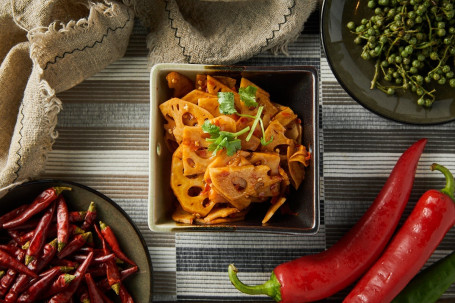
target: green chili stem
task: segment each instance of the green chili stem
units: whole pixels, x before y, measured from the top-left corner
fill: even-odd
[[[272,273],[270,279],[265,283],[260,285],[250,286],[243,283],[238,279],[237,274],[237,268],[231,263],[228,268],[229,279],[234,286],[240,291],[247,294],[254,295],[267,295],[272,298],[277,302],[281,302],[281,294],[280,290],[281,286],[274,273]]]
[[[454,197],[455,185],[454,178],[450,171],[446,168],[443,166],[436,163],[431,164],[431,170],[437,170],[444,174],[444,175],[446,179],[446,185],[442,190],[441,188],[441,192],[447,195],[453,200],[455,201]]]
[[[54,187],[54,190],[57,196],[61,194],[62,192],[66,190],[70,191],[73,189],[69,187]]]

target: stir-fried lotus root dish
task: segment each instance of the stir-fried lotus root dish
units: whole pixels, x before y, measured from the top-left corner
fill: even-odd
[[[238,84],[236,79],[223,76],[197,75],[194,82],[185,76],[176,72],[170,72],[166,78],[169,86],[173,91],[173,98],[161,104],[160,109],[165,121],[164,127],[166,144],[172,153],[171,187],[178,201],[177,205],[172,217],[176,222],[191,224],[215,224],[243,220],[254,203],[270,203],[262,223],[266,223],[284,203],[291,186],[296,189],[302,184],[311,155],[302,144],[302,130],[301,121],[291,108],[272,102],[269,93],[243,77]]]

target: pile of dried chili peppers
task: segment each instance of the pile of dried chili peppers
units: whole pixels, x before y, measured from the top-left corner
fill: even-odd
[[[410,195],[418,162],[427,140],[423,139],[415,143],[400,157],[383,188],[367,211],[353,228],[334,245],[327,250],[317,254],[305,256],[277,266],[274,270],[269,281],[261,285],[251,286],[243,284],[237,276],[237,270],[232,263],[228,269],[230,280],[237,289],[247,294],[264,294],[273,298],[278,302],[311,302],[327,298],[357,282],[343,302],[348,303],[354,302],[369,303],[405,302],[428,303],[436,301],[455,279],[454,257],[448,257],[430,270],[409,283],[413,277],[417,274],[449,230],[455,225],[455,202],[454,198],[455,184],[452,174],[444,167],[434,163],[430,169],[442,172],[446,179],[446,187],[440,191],[430,189],[420,198],[414,209],[400,229],[396,231],[397,226]],[[435,277],[439,277],[440,283],[435,283]]]
[[[123,253],[112,229],[104,223],[98,220],[95,202],[91,202],[87,210],[81,211],[70,211],[62,192],[72,188],[64,187],[53,187],[45,190],[29,204],[24,204],[0,217],[0,227],[12,238],[6,243],[0,244],[0,302],[12,303],[17,302],[74,302],[94,303],[113,302],[112,298],[117,296],[121,302],[135,302],[122,281],[138,271],[138,266]],[[95,246],[97,242],[101,244],[101,248]]]

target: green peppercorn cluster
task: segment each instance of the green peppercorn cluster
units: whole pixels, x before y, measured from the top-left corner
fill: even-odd
[[[395,94],[397,90],[409,90],[417,95],[417,104],[427,107],[431,106],[436,99],[436,92],[439,87],[446,85],[455,88],[455,17],[454,0],[369,0],[367,6],[375,12],[370,18],[363,18],[359,25],[352,21],[347,23],[348,29],[356,35],[354,42],[363,46],[361,57],[366,60],[375,60],[375,73],[371,82],[371,89],[377,88],[390,95]]]

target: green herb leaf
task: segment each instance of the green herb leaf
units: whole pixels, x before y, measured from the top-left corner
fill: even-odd
[[[220,131],[216,133],[211,134],[211,138],[207,138],[206,141],[211,142],[208,148],[209,151],[213,152],[213,155],[216,155],[216,153],[224,148],[229,156],[233,155],[236,151],[241,149],[241,140],[237,139],[237,137],[249,131],[250,129],[248,126],[240,131],[235,133],[228,132],[224,131]]]
[[[228,156],[231,156],[239,150],[241,149],[241,140],[239,139],[233,139],[235,140],[228,141],[226,146],[225,146],[227,153]]]
[[[213,124],[208,120],[205,120],[202,126],[202,130],[206,133],[210,134],[212,138],[217,137],[219,136],[220,128],[217,126]]]
[[[245,88],[239,88],[239,90],[240,100],[244,102],[246,106],[251,107],[257,107],[258,105],[258,103],[256,101],[256,95],[257,87],[255,87],[250,85]]]
[[[233,114],[237,112],[234,105],[234,93],[230,92],[218,92],[218,102],[220,105],[219,107],[220,113],[228,115]]]

